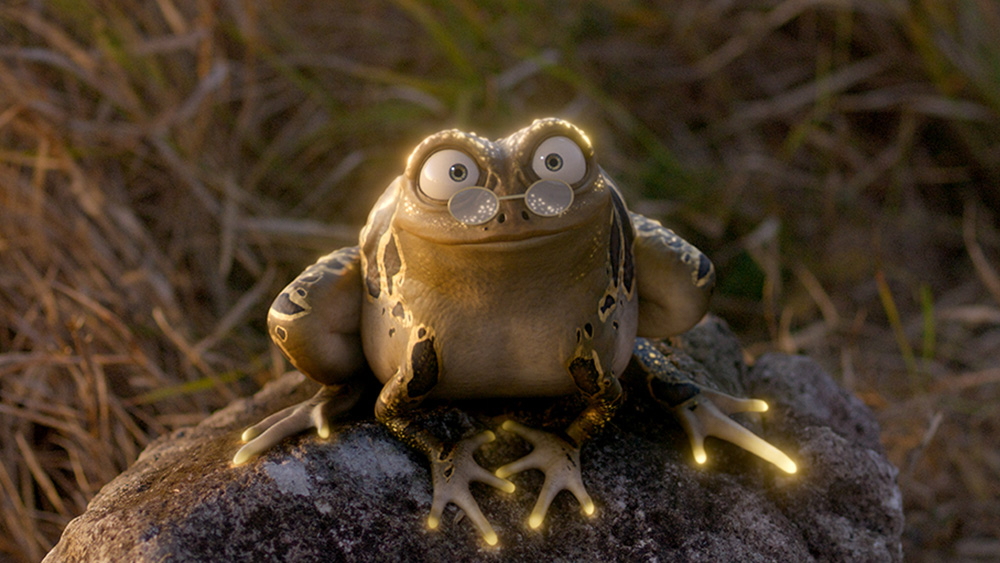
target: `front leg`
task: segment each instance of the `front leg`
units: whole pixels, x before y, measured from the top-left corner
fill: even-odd
[[[638,336],[664,338],[680,334],[690,329],[704,316],[715,284],[715,270],[710,260],[698,249],[656,221],[635,213],[630,214],[635,233],[634,250],[639,300]]]
[[[568,369],[581,392],[588,402],[588,406],[569,426],[562,436],[526,427],[513,421],[507,421],[502,425],[503,429],[515,433],[532,444],[534,449],[526,456],[497,469],[496,476],[505,477],[530,469],[537,469],[544,472],[545,480],[528,521],[530,527],[536,529],[540,527],[552,501],[561,490],[569,490],[578,500],[585,515],[592,516],[595,510],[594,503],[585,488],[580,471],[580,448],[585,441],[597,434],[612,417],[622,398],[621,386],[613,373],[605,372],[596,351],[586,355],[579,353],[569,364]]]
[[[433,336],[423,328],[416,330],[418,337],[410,346],[408,358],[393,378],[384,385],[376,404],[375,415],[398,439],[425,454],[430,462],[433,488],[433,500],[427,523],[429,528],[436,529],[447,504],[453,503],[466,513],[489,545],[496,545],[498,537],[469,490],[469,484],[474,481],[482,482],[507,492],[514,491],[514,484],[491,473],[479,465],[473,458],[474,452],[482,445],[495,439],[493,432],[486,431],[464,439],[453,445],[445,445],[425,428],[418,426],[413,419],[414,412],[438,382],[439,364]]]
[[[636,342],[634,356],[646,375],[647,388],[654,400],[673,412],[689,436],[695,460],[698,464],[704,464],[708,459],[703,445],[706,437],[713,436],[730,442],[762,458],[788,473],[795,473],[798,467],[786,454],[731,419],[728,415],[740,412],[766,412],[769,406],[762,400],[735,397],[697,384],[676,368],[669,359],[648,340],[639,337]]]
[[[297,369],[323,386],[315,397],[272,415],[245,431],[242,436],[243,445],[233,458],[234,464],[239,465],[271,448],[287,437],[315,427],[322,438],[329,437],[332,422],[351,409],[360,396],[360,386],[352,380],[364,363],[359,334],[361,297],[360,257],[358,247],[347,247],[322,257],[283,289],[273,303],[268,313],[268,328],[273,341]]]

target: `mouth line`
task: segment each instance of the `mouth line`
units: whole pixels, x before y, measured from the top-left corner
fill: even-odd
[[[473,247],[492,248],[511,247],[530,246],[536,244],[540,244],[552,239],[558,238],[567,233],[569,231],[557,231],[553,232],[540,232],[513,234],[501,234],[488,236],[478,240],[464,241],[454,241],[450,246],[463,247]]]
[[[542,244],[552,240],[560,238],[575,230],[575,227],[556,231],[546,231],[542,230],[517,233],[503,233],[487,235],[475,240],[457,240],[449,239],[445,240],[423,236],[419,233],[415,233],[418,237],[442,246],[492,249],[510,248]]]

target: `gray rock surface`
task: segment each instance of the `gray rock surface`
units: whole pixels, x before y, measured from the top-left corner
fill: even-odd
[[[838,387],[813,361],[800,357],[767,354],[748,369],[736,340],[723,322],[711,318],[681,338],[685,368],[697,377],[718,381],[718,386],[768,400],[773,410],[760,417],[739,419],[793,456],[801,471],[790,477],[728,443],[710,440],[706,467],[696,467],[680,425],[648,399],[636,383],[627,384],[628,400],[605,431],[582,449],[583,478],[599,510],[593,518],[584,517],[568,491],[558,495],[541,531],[530,530],[525,523],[543,479],[538,471],[514,476],[517,490],[509,495],[484,486],[473,491],[501,539],[497,547],[486,547],[469,522],[455,518],[456,508],[449,507],[438,531],[424,526],[432,499],[427,461],[394,439],[371,418],[374,390],[327,441],[307,433],[238,468],[230,464],[242,429],[270,413],[309,396],[316,387],[296,373],[286,375],[249,399],[238,401],[193,428],[179,430],[152,443],[131,468],[101,490],[81,516],[72,521],[45,561],[465,561],[470,560],[657,561],[899,561],[903,514],[895,470],[884,456],[875,419],[861,402]],[[576,405],[569,399],[450,405],[424,417],[437,433],[459,434],[490,427],[511,416],[530,424],[571,414]],[[525,453],[530,447],[514,436],[498,430],[498,440],[481,448],[477,459],[492,469]]]

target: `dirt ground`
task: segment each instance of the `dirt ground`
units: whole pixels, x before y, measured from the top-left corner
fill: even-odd
[[[811,355],[877,412],[884,444],[899,473],[907,517],[904,548],[911,561],[1000,560],[1000,85],[1000,6],[990,0],[817,0],[610,2],[525,2],[178,0],[11,1],[0,7],[0,487],[0,559],[37,562],[101,486],[130,464],[150,440],[244,396],[286,368],[263,331],[266,308],[279,289],[320,254],[353,243],[370,207],[422,137],[452,126],[499,138],[544,115],[565,117],[589,132],[605,169],[620,182],[632,209],[660,219],[712,256],[720,277],[712,309],[738,331],[750,359],[772,350]]]

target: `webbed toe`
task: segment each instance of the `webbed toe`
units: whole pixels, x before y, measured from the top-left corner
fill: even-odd
[[[545,480],[528,521],[530,527],[536,529],[541,526],[551,502],[560,491],[569,490],[578,500],[584,514],[591,516],[595,510],[594,503],[584,487],[580,470],[580,448],[550,433],[530,428],[516,422],[509,420],[502,424],[503,429],[514,433],[531,443],[535,447],[529,454],[496,470],[496,476],[505,477],[530,469],[540,469],[545,475]]]
[[[233,459],[234,465],[240,465],[269,449],[288,437],[315,427],[320,437],[325,438],[330,435],[330,422],[352,408],[360,396],[360,392],[354,386],[342,385],[336,386],[330,385],[322,388],[311,398],[301,403],[286,408],[267,417],[244,431],[240,439],[246,443],[238,450]]]
[[[689,437],[695,459],[700,465],[708,459],[703,445],[706,437],[713,436],[730,442],[773,464],[787,473],[791,474],[797,472],[797,466],[785,453],[731,419],[728,415],[739,412],[764,412],[768,410],[767,404],[762,400],[737,398],[711,389],[702,389],[701,393],[676,406],[674,411]]]
[[[431,471],[434,492],[431,509],[427,521],[429,529],[437,529],[444,510],[448,504],[454,504],[466,514],[479,531],[486,543],[494,546],[499,539],[469,489],[469,484],[474,481],[485,483],[506,492],[513,492],[514,484],[484,469],[473,458],[474,453],[481,445],[495,440],[495,434],[489,430],[458,442],[454,447],[431,458]]]

